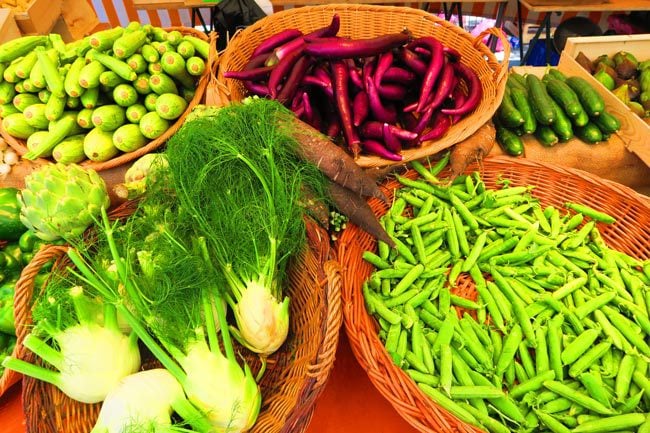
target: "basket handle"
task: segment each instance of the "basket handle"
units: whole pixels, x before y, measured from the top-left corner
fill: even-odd
[[[498,63],[494,66],[492,66],[495,71],[495,77],[498,83],[502,81],[507,73],[509,64],[509,59],[511,51],[511,47],[506,34],[499,27],[491,27],[480,33],[474,40],[473,46],[480,50],[486,47],[482,41],[487,36],[495,36],[501,41],[504,48],[504,60],[500,63]]]

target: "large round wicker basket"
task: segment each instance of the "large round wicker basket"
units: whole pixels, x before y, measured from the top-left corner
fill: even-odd
[[[198,104],[202,102],[209,79],[213,63],[217,61],[216,43],[215,45],[217,34],[213,33],[208,37],[204,32],[188,27],[168,27],[166,31],[179,30],[182,34],[193,36],[210,42],[210,50],[206,64],[206,70],[198,80],[194,96],[181,116],[160,136],[150,141],[144,146],[132,152],[121,153],[107,161],[99,162],[87,160],[80,163],[81,166],[99,171],[107,170],[133,161],[145,154],[152,152],[164,144],[182,125],[188,113]],[[7,142],[20,155],[25,154],[28,150],[26,146],[26,140],[16,138],[12,136],[5,130],[0,121],[0,134]],[[38,163],[46,163],[51,160],[42,158],[35,161]]]
[[[266,370],[259,384],[263,395],[262,407],[256,423],[250,431],[259,433],[300,432],[305,430],[311,418],[317,398],[323,389],[333,365],[342,318],[340,298],[341,280],[338,263],[335,259],[327,232],[312,221],[307,224],[307,248],[290,263],[289,276],[285,293],[291,298],[289,337],[279,350],[267,358]],[[82,404],[71,399],[53,386],[29,377],[23,377],[22,399],[28,433],[89,433],[98,416],[101,404]],[[34,286],[34,278],[44,264],[54,259],[54,270],[69,265],[66,254],[68,247],[50,245],[42,248],[24,270],[16,286],[15,315],[19,348],[13,355],[29,362],[40,362],[34,354],[20,345],[32,326],[30,310],[34,292],[41,289]],[[261,366],[259,357],[241,347],[235,348],[256,374]],[[132,202],[127,202],[111,214],[113,218],[125,216],[132,212]],[[154,361],[142,363],[148,368],[159,365]]]
[[[253,51],[263,40],[282,30],[293,28],[308,32],[327,25],[335,13],[340,16],[341,25],[339,35],[356,39],[369,38],[389,33],[401,32],[405,27],[415,36],[433,36],[446,46],[456,49],[461,55],[461,62],[472,68],[478,75],[481,81],[483,96],[477,108],[453,126],[441,139],[425,143],[420,147],[401,151],[403,162],[417,159],[434,154],[459,142],[471,135],[492,116],[501,101],[505,88],[510,47],[503,33],[497,29],[491,29],[475,38],[463,29],[422,10],[408,7],[380,6],[361,4],[328,4],[289,9],[263,18],[234,36],[220,56],[217,78],[221,84],[220,89],[224,94],[222,100],[238,101],[248,94],[240,81],[223,77],[224,71],[240,71],[248,61]],[[505,61],[501,63],[482,41],[488,33],[503,40]],[[374,167],[391,165],[396,162],[375,156],[361,155],[356,160],[361,167]]]
[[[376,251],[376,240],[356,226],[350,225],[340,236],[337,249],[343,273],[344,324],[354,354],[374,385],[404,419],[421,432],[447,433],[452,432],[481,432],[478,428],[460,421],[428,398],[407,374],[394,364],[378,336],[378,324],[367,312],[361,286],[375,269],[361,257],[365,250]],[[498,189],[499,181],[508,178],[513,186],[535,185],[532,195],[539,199],[543,206],[552,205],[559,209],[568,201],[581,203],[614,216],[617,222],[610,225],[597,223],[603,238],[609,246],[642,260],[650,259],[650,206],[645,198],[629,188],[576,169],[564,168],[527,160],[516,160],[504,156],[485,159],[479,168],[475,163],[467,168],[467,172],[479,171],[486,187]],[[452,293],[475,300],[477,294],[471,279],[463,273]],[[390,202],[394,192],[401,184],[395,180],[389,180],[382,187]],[[387,213],[388,206],[376,199],[371,199],[369,203],[377,216]],[[409,170],[404,175],[410,178],[418,177],[414,170]],[[449,173],[448,169],[440,174],[440,178],[445,178]]]

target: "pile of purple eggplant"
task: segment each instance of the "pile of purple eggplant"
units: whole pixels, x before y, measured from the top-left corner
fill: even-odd
[[[431,36],[413,37],[407,30],[366,39],[354,39],[337,36],[340,26],[340,16],[334,15],[329,25],[306,34],[297,29],[286,29],[266,38],[254,51],[242,71],[224,71],[224,77],[241,80],[250,94],[273,98],[290,108],[299,118],[343,145],[356,157],[362,152],[400,162],[402,149],[422,146],[425,142],[440,139],[452,125],[476,108],[482,98],[482,87],[476,72],[460,62],[460,53]]]

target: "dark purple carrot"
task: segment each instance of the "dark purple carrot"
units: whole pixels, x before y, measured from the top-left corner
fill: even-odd
[[[353,124],[357,127],[363,123],[368,116],[369,112],[369,103],[367,94],[363,89],[354,96],[352,104],[353,116]]]
[[[349,96],[349,80],[347,64],[341,60],[337,60],[331,62],[335,99],[341,121],[344,137],[349,148],[355,157],[360,153],[360,140],[354,127],[351,110],[351,104]]]
[[[303,78],[313,63],[313,58],[309,56],[301,56],[296,62],[277,95],[277,99],[280,103],[284,104],[290,100],[296,92]]]
[[[395,107],[392,105],[384,105],[382,102],[378,92],[370,75],[366,80],[366,87],[368,94],[369,104],[370,110],[376,120],[382,122],[395,123],[397,119],[397,113]]]
[[[416,112],[420,112],[424,111],[426,102],[429,96],[433,91],[437,79],[440,74],[445,58],[443,50],[443,45],[436,39],[430,36],[426,36],[415,39],[409,44],[409,48],[421,46],[429,50],[431,54],[427,68],[422,80],[421,88]]]
[[[461,63],[454,63],[454,68],[457,74],[466,81],[467,89],[467,98],[462,105],[456,108],[442,110],[443,113],[451,115],[463,115],[475,109],[478,105],[482,96],[482,87],[478,75],[469,67]]]
[[[276,48],[268,57],[265,62],[265,66],[272,66],[279,63],[284,58],[293,55],[297,49],[303,50],[305,43],[303,37],[298,37]]]
[[[274,68],[274,66],[264,66],[256,68],[242,71],[227,71],[222,75],[226,78],[229,78],[241,80],[260,80],[268,78],[271,72]]]
[[[405,83],[415,80],[416,76],[413,72],[397,66],[392,66],[386,70],[382,77],[382,81]]]
[[[396,154],[400,152],[402,148],[402,145],[399,139],[392,132],[388,123],[384,123],[382,128],[384,145],[385,145],[387,149]]]
[[[333,14],[330,24],[322,28],[313,31],[304,36],[305,41],[309,41],[313,39],[325,37],[331,37],[335,36],[338,32],[340,28],[340,16],[337,14]]]
[[[436,140],[443,136],[447,132],[451,125],[451,120],[450,116],[442,114],[441,112],[436,112],[431,122],[432,126],[429,130],[424,132],[420,137],[419,140],[421,142]]]
[[[350,221],[369,234],[379,240],[384,242],[393,248],[396,244],[389,236],[382,226],[366,200],[354,192],[333,182],[329,183],[328,191],[333,203],[340,212],[348,217]]]
[[[427,108],[420,116],[415,127],[413,131],[418,133],[420,136],[429,124],[434,114],[435,110],[431,108]]]
[[[363,123],[360,128],[359,133],[366,138],[381,139],[383,136],[383,124],[384,123],[372,120]],[[388,127],[392,135],[396,136],[400,140],[406,141],[407,140],[413,140],[417,138],[418,134],[409,130],[401,128],[398,126],[388,123]]]
[[[461,56],[460,52],[453,48],[445,46],[443,50],[450,60],[454,61],[458,61],[459,60]]]
[[[340,134],[341,130],[341,126],[337,116],[330,115],[332,116],[329,116],[325,134],[329,137],[332,138],[336,137]]]
[[[389,150],[383,143],[377,140],[370,139],[366,139],[362,141],[362,146],[365,151],[374,155],[393,161],[402,161],[402,156]]]
[[[361,90],[363,87],[363,81],[359,69],[355,63],[353,59],[346,59],[348,66],[350,80],[353,85]]]
[[[326,82],[320,78],[313,75],[305,75],[303,78],[301,83],[304,85],[312,85],[321,88],[328,97],[333,99],[333,90],[331,80],[329,80]]]
[[[317,166],[327,177],[343,187],[348,188],[360,195],[366,197],[376,197],[386,202],[386,197],[371,177],[366,175],[362,168],[354,161],[353,157],[342,148],[334,143],[312,126],[292,116],[280,118],[280,125],[287,128],[287,132],[297,140],[299,152],[303,158]]]
[[[302,92],[301,94],[302,104],[303,108],[304,106],[304,111],[305,119],[306,117],[308,123],[312,124],[312,126],[317,127],[313,125],[314,117],[314,111],[313,109],[310,101],[307,92]]]
[[[381,98],[388,100],[397,101],[403,101],[408,91],[408,88],[398,84],[384,83],[379,86],[376,86],[378,92]]]
[[[443,66],[441,75],[434,93],[430,93],[434,96],[430,101],[426,101],[425,107],[435,109],[441,106],[445,100],[449,97],[453,89],[454,83],[455,83],[454,68],[450,62],[445,62],[444,66]]]
[[[294,48],[294,50],[290,52],[277,63],[270,75],[268,84],[270,96],[275,99],[278,93],[278,88],[289,72],[300,58],[303,57],[303,50],[304,44]]]
[[[256,56],[260,54],[267,54],[271,52],[276,48],[294,39],[303,35],[301,31],[297,29],[287,29],[274,34],[260,43],[256,49],[252,52],[252,57]]]
[[[261,82],[247,81],[242,82],[244,86],[250,94],[259,96],[264,97],[269,96],[270,93],[267,84]]]
[[[375,68],[373,80],[374,80],[375,87],[379,88],[384,75],[386,71],[390,68],[393,63],[394,57],[392,50],[390,50],[379,54],[377,62],[377,67]]]
[[[374,56],[405,44],[410,40],[409,34],[405,32],[388,34],[366,39],[348,39],[329,37],[310,39],[307,43],[305,49],[307,53],[316,57],[321,57],[335,59]]]
[[[416,125],[417,127],[418,120],[412,112],[402,112],[400,116],[400,120],[404,129],[404,130],[408,131],[413,134],[416,135],[408,140],[414,141],[419,134],[415,131]]]
[[[463,105],[467,97],[460,86],[456,86],[452,92],[451,97],[454,103],[454,108],[457,108]],[[462,115],[452,115],[451,120],[453,124],[457,123],[462,117]]]
[[[419,57],[417,53],[405,47],[403,47],[398,50],[398,56],[403,63],[414,72],[419,75],[424,75],[427,70],[427,64]]]

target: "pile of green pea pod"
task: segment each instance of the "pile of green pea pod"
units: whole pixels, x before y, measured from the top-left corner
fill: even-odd
[[[396,175],[401,185],[388,212],[380,220],[397,246],[392,249],[380,240],[377,252],[365,251],[363,258],[377,268],[362,285],[367,309],[378,321],[379,336],[391,358],[438,405],[461,420],[492,432],[639,432],[650,432],[650,380],[647,373],[650,359],[650,260],[642,261],[606,246],[595,222],[614,223],[613,217],[576,203],[566,203],[567,210],[543,205],[529,193],[533,187],[511,186],[505,180],[500,189],[487,189],[478,173],[458,177],[449,185],[436,179],[447,162],[445,158],[432,167],[413,164],[420,177],[415,180]],[[462,295],[458,288],[471,280],[475,299]]]

